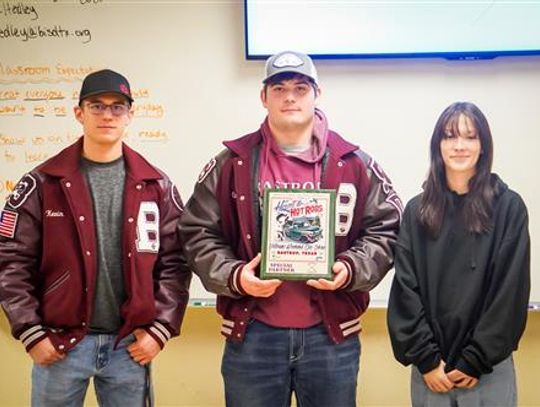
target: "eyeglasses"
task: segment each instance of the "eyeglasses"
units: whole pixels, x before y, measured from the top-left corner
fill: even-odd
[[[110,109],[111,114],[116,117],[124,116],[129,112],[130,106],[123,104],[112,104],[108,105],[100,102],[94,102],[92,103],[87,103],[87,106],[90,112],[95,115],[103,115],[107,109]]]

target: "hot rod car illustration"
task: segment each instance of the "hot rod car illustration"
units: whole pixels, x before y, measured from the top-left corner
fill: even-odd
[[[322,232],[320,225],[320,220],[318,216],[310,217],[306,216],[292,219],[286,221],[283,226],[283,231],[286,237],[287,237],[291,240],[304,243],[312,243],[317,241],[321,238]]]

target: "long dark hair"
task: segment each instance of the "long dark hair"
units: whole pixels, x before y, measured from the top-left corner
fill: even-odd
[[[425,183],[419,213],[420,222],[428,231],[432,237],[437,237],[440,232],[444,216],[450,197],[448,193],[444,162],[441,153],[441,142],[445,135],[445,129],[450,126],[456,134],[459,117],[463,114],[473,122],[478,132],[481,148],[481,153],[476,164],[476,173],[469,181],[469,191],[464,201],[463,212],[463,219],[470,233],[479,234],[488,231],[492,223],[493,202],[495,193],[493,185],[490,181],[493,156],[493,143],[490,128],[486,118],[477,106],[468,102],[456,102],[445,109],[437,120],[430,142],[430,165],[428,177]]]

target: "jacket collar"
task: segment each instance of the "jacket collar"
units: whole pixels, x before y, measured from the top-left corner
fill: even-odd
[[[82,153],[83,137],[80,137],[78,141],[69,146],[53,157],[41,165],[38,169],[43,172],[52,176],[59,177],[65,177],[79,171],[80,165],[80,158]],[[123,143],[122,146],[124,160],[125,158],[126,172],[128,175],[136,180],[162,179],[162,175],[138,153]]]
[[[223,142],[225,146],[239,156],[243,158],[247,158],[251,154],[252,148],[256,145],[261,143],[263,139],[260,130],[255,132],[244,136],[237,139]]]
[[[343,138],[338,134],[330,130],[328,136],[327,145],[331,153],[337,157],[341,158],[348,154],[359,150],[358,146],[349,142]]]

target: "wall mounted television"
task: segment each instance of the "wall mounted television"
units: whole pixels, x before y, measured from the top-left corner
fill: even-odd
[[[315,58],[395,58],[440,57],[450,59],[488,59],[500,56],[531,55],[540,55],[540,1],[499,0],[483,1],[403,0],[399,1],[321,0],[244,0],[245,50],[247,59],[263,59],[276,52],[284,50],[298,50],[309,54]]]

